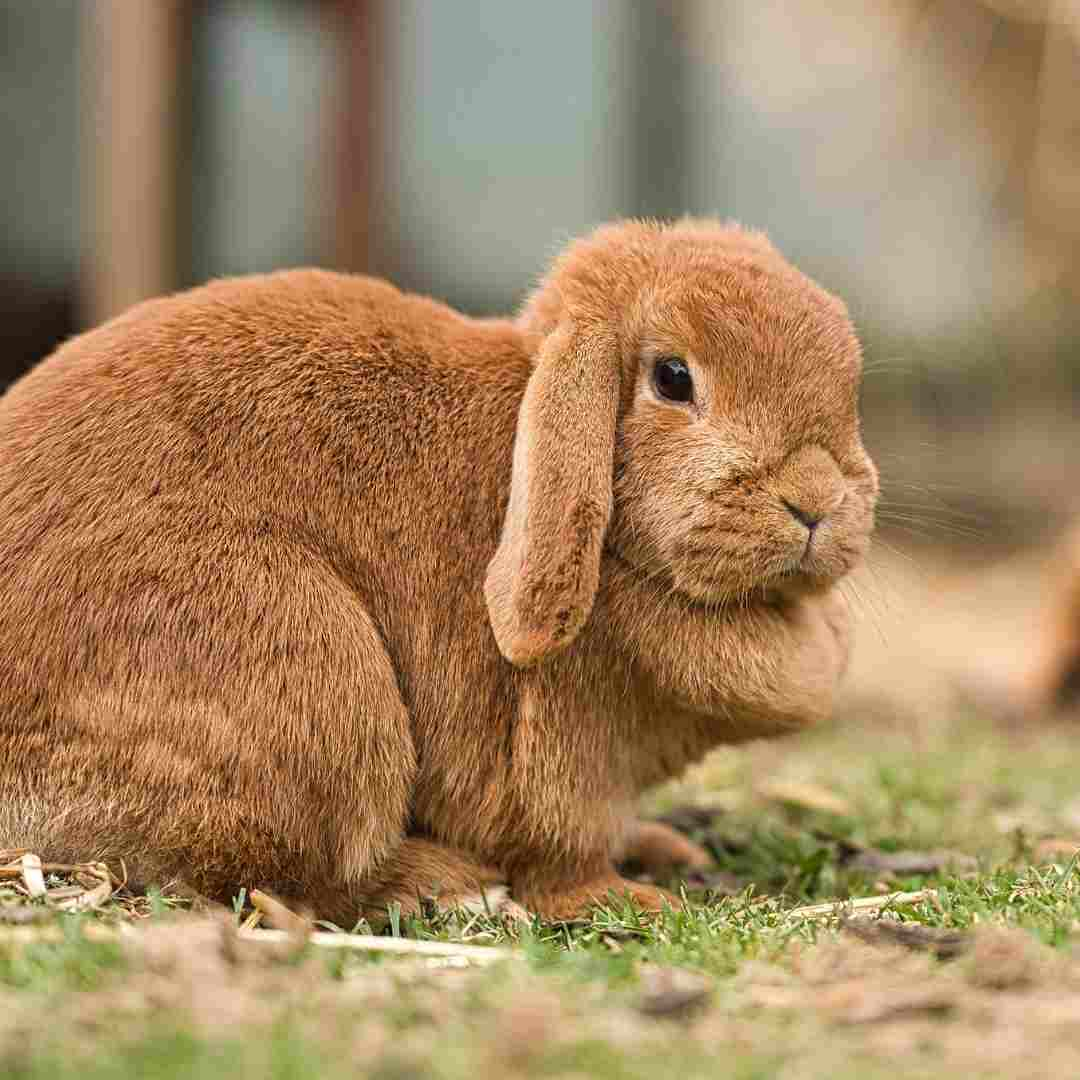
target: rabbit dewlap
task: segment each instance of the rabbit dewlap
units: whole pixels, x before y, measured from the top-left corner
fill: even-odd
[[[307,270],[229,280],[142,305],[65,345],[0,399],[0,846],[29,846],[53,858],[122,860],[135,881],[179,881],[204,896],[227,900],[243,886],[268,888],[339,921],[436,893],[446,902],[498,878],[520,903],[550,918],[573,915],[614,890],[656,909],[668,894],[618,877],[616,860],[634,855],[651,867],[704,860],[704,852],[660,827],[634,821],[635,797],[721,743],[799,730],[828,713],[848,652],[847,611],[835,588],[867,549],[877,491],[876,473],[861,444],[857,404],[861,352],[843,305],[786,263],[761,235],[708,221],[625,223],[603,228],[566,250],[514,321],[475,320],[374,279]]]

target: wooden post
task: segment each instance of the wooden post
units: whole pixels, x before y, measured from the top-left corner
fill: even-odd
[[[335,73],[334,114],[329,147],[334,194],[328,240],[328,260],[337,268],[354,271],[371,271],[380,267],[379,232],[376,226],[383,146],[381,127],[387,69],[380,24],[386,8],[377,0],[330,0],[327,7],[336,43],[337,67]]]
[[[84,283],[84,321],[93,326],[145,298],[169,291],[178,284],[179,159],[183,76],[189,66],[191,9],[188,0],[93,0],[86,4],[82,55],[85,113],[82,153],[89,253]]]

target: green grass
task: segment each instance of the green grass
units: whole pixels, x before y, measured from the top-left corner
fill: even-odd
[[[399,921],[402,936],[510,946],[513,958],[485,969],[432,968],[422,961],[323,950],[224,945],[221,930],[155,899],[89,916],[52,916],[63,930],[59,940],[30,939],[27,928],[0,928],[0,1077],[41,1080],[147,1077],[468,1077],[915,1077],[1080,1075],[1080,868],[1060,840],[1080,836],[1077,732],[1066,725],[1003,731],[981,716],[957,714],[935,725],[856,715],[798,740],[719,752],[681,783],[654,794],[645,810],[658,815],[686,805],[710,808],[691,831],[717,858],[716,876],[687,890],[688,906],[652,921],[617,903],[574,925],[510,924],[487,915],[451,914]],[[930,887],[922,901],[889,909],[883,918],[961,933],[962,954],[951,960],[884,940],[867,943],[834,918],[807,919],[790,914],[799,905]],[[942,851],[974,857],[959,869],[897,877],[855,868],[859,852]],[[705,990],[681,1009],[660,985],[668,977]],[[83,929],[104,921],[136,928],[114,940],[91,939]],[[801,801],[768,794],[780,782],[810,788]],[[0,887],[0,906],[27,906],[12,888]],[[816,788],[831,794],[833,810],[814,809]]]

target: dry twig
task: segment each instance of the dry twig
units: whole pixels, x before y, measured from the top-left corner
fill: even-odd
[[[835,916],[839,917],[850,911],[870,911],[879,910],[890,906],[920,903],[930,898],[935,890],[929,889],[922,889],[911,892],[896,892],[870,897],[854,898],[798,907],[786,913],[788,918],[817,918]]]
[[[307,942],[318,947],[389,953],[404,955],[461,959],[485,965],[509,957],[513,954],[509,950],[492,947],[355,934],[315,931],[306,938]],[[257,929],[251,930],[241,929],[236,933],[241,940],[267,944],[281,944],[296,939],[286,931]]]
[[[312,922],[289,909],[285,904],[272,895],[254,888],[249,895],[252,904],[273,927],[305,938],[313,929]]]
[[[47,894],[40,857],[35,854],[28,852],[23,854],[20,861],[21,867],[21,877],[25,888],[30,897],[35,899],[45,897]]]

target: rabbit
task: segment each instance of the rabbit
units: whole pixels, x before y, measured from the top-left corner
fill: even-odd
[[[837,583],[863,559],[872,530],[879,481],[859,434],[860,346],[843,304],[788,264],[763,234],[719,221],[687,218],[676,222],[624,221],[601,227],[566,248],[513,319],[474,319],[373,278],[307,268],[229,279],[145,303],[63,345],[0,400],[0,845],[123,865],[132,882],[174,882],[194,896],[225,903],[243,886],[265,888],[338,922],[435,895],[445,903],[501,880],[517,903],[545,919],[575,919],[613,894],[652,912],[680,902],[660,887],[619,876],[620,859],[654,866],[707,863],[706,852],[661,825],[635,820],[636,799],[721,744],[801,731],[828,715],[851,648],[851,618]]]
[[[1054,553],[1055,567],[1051,584],[1052,600],[1043,613],[1032,658],[1024,671],[1021,686],[1021,706],[1040,711],[1074,710],[1080,703],[1080,523],[1075,523],[1065,534]]]

